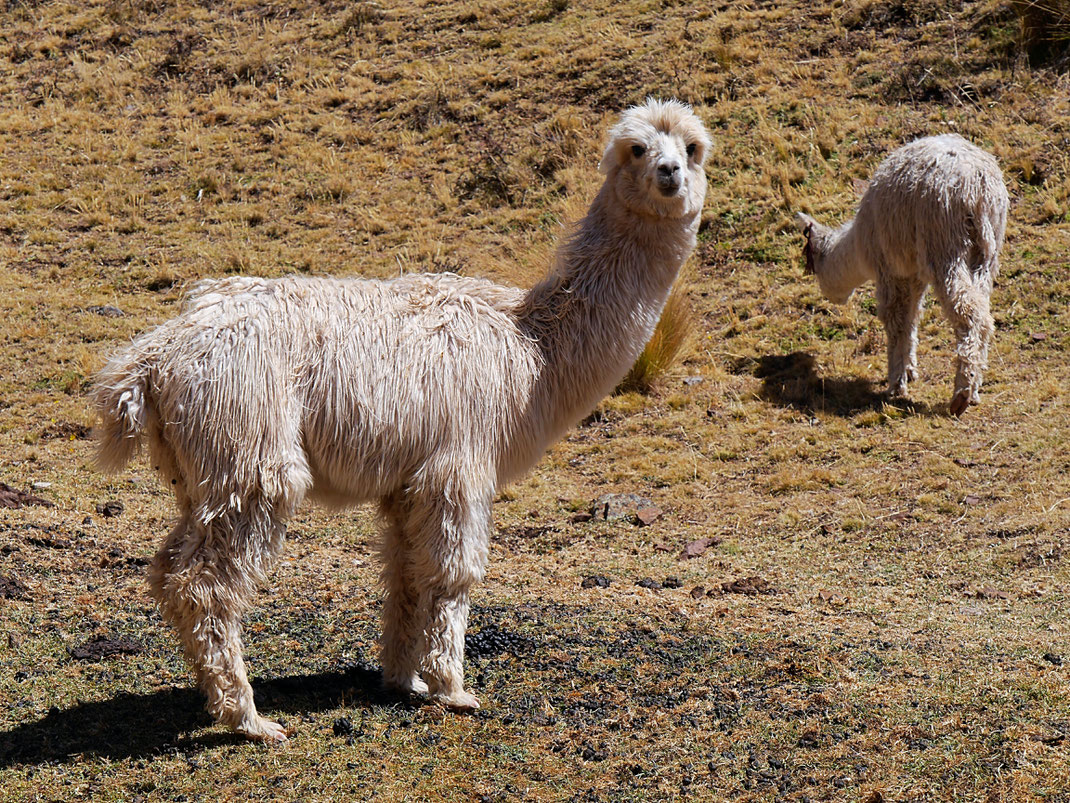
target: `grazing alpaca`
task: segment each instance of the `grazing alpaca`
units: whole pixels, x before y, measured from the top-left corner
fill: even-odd
[[[385,281],[309,278],[209,280],[196,285],[179,316],[142,335],[108,364],[97,378],[94,400],[99,412],[100,464],[114,471],[129,461],[143,437],[162,476],[174,488],[181,517],[152,562],[149,585],[166,618],[176,626],[213,716],[252,739],[284,740],[284,729],[257,714],[241,654],[240,617],[284,542],[284,523],[306,495],[338,506],[378,499],[385,522],[382,551],[385,589],[381,659],[385,685],[407,692],[426,693],[455,709],[473,709],[480,704],[463,686],[463,652],[471,586],[483,578],[495,489],[530,468],[547,448],[616,385],[649,339],[678,270],[693,248],[706,186],[703,164],[711,142],[701,122],[684,103],[651,101],[626,111],[613,129],[600,168],[607,180],[577,230],[560,245],[549,276],[528,292],[449,274],[413,275]]]
[[[917,329],[924,292],[931,284],[954,330],[956,341],[956,374],[950,412],[959,417],[970,404],[977,404],[993,330],[989,299],[998,270],[1009,202],[1000,169],[995,158],[955,134],[922,138],[897,149],[878,167],[863,197],[856,218],[837,229],[828,228],[799,212],[796,223],[808,239],[804,250],[807,272],[816,274],[823,294],[837,304],[847,301],[854,289],[869,279],[875,280],[878,312],[888,337],[888,393],[893,396],[905,395],[908,381],[916,379]]]

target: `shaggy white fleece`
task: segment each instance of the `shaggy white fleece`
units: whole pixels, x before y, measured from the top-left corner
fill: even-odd
[[[875,172],[854,219],[837,229],[828,228],[799,212],[796,223],[808,238],[805,252],[808,271],[815,273],[824,295],[838,304],[847,301],[854,289],[869,279],[875,281],[879,315],[888,337],[888,392],[894,396],[905,395],[908,382],[917,378],[917,329],[925,290],[931,284],[956,337],[956,374],[950,410],[957,417],[978,400],[993,330],[989,304],[1005,233],[1009,198],[996,158],[957,135],[947,134],[919,139],[893,151]]]
[[[530,468],[546,449],[620,381],[651,335],[677,272],[693,248],[706,188],[703,166],[711,141],[701,122],[684,103],[651,101],[626,111],[612,131],[600,167],[606,180],[584,219],[559,247],[549,276],[528,292],[451,274],[412,275],[386,281],[309,278],[209,280],[195,286],[178,317],[140,336],[101,370],[93,396],[99,412],[100,464],[118,470],[146,439],[155,466],[175,492],[180,518],[151,564],[150,586],[166,618],[176,627],[213,716],[252,739],[283,740],[284,729],[257,714],[242,657],[240,618],[284,541],[285,522],[307,495],[339,506],[377,499],[385,520],[382,553],[386,591],[381,658],[386,685],[432,696],[457,709],[475,708],[479,701],[463,687],[463,652],[471,586],[484,576],[493,495],[500,485]]]

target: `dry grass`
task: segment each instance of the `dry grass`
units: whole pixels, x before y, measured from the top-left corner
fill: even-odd
[[[56,507],[0,511],[0,576],[13,580],[0,604],[0,797],[10,800],[701,800],[1065,800],[1070,784],[1068,606],[1070,314],[1070,104],[1058,60],[1033,68],[1021,49],[1019,19],[1011,2],[850,0],[835,3],[545,2],[347,3],[269,0],[10,4],[0,11],[0,337],[0,481],[48,497]],[[145,463],[111,478],[92,469],[84,383],[114,347],[172,313],[186,281],[230,272],[392,275],[401,270],[452,270],[526,285],[543,269],[554,239],[593,193],[602,134],[617,110],[652,93],[693,101],[715,136],[700,246],[687,268],[695,343],[650,395],[617,394],[499,499],[488,579],[476,595],[468,671],[486,707],[471,718],[381,697],[373,675],[379,599],[372,513],[332,514],[308,507],[293,521],[286,553],[248,622],[248,655],[263,709],[293,725],[296,737],[280,751],[240,743],[205,719],[174,641],[145,593],[143,562],[169,527],[173,506]],[[993,151],[1004,164],[1014,203],[995,306],[997,337],[981,407],[949,419],[951,333],[936,309],[926,312],[910,403],[883,399],[884,339],[869,291],[836,308],[803,276],[794,209],[843,220],[881,156],[907,138],[954,129]],[[606,492],[642,492],[666,512],[649,527],[573,522],[575,513]],[[86,662],[69,651],[94,636],[135,638],[144,651]],[[761,576],[774,592],[747,597],[722,584]],[[679,560],[684,545],[701,538],[716,539],[698,558]],[[104,519],[96,505],[122,500],[122,515]],[[609,588],[581,587],[588,575],[607,577]]]
[[[686,289],[682,283],[673,286],[652,337],[639,356],[635,364],[617,387],[616,393],[638,392],[649,393],[669,379],[670,373],[686,355],[693,342],[695,334],[695,324]]]
[[[1016,0],[1012,4],[1021,21],[1021,44],[1028,54],[1031,62],[1039,64],[1054,60],[1061,60],[1065,63],[1067,56],[1070,56],[1070,2],[1066,0]]]

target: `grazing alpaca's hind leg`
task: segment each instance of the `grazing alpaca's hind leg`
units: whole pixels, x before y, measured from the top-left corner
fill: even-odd
[[[420,591],[419,610],[424,619],[421,670],[431,696],[452,708],[466,710],[479,708],[479,699],[464,689],[463,663],[470,589],[483,578],[491,516],[492,484],[485,489],[469,493],[455,489],[435,499],[425,499],[413,505],[408,533],[412,539],[414,576]]]
[[[280,725],[257,714],[242,655],[240,620],[271,558],[281,547],[285,526],[272,518],[269,510],[252,501],[242,512],[232,510],[206,524],[199,523],[186,511],[157,554],[150,569],[150,589],[161,606],[164,618],[177,628],[188,660],[207,699],[207,708],[214,718],[249,738],[267,741],[285,741],[286,733]]]
[[[917,329],[926,285],[918,281],[903,282],[892,280],[878,281],[876,292],[878,307],[878,316],[885,327],[887,339],[888,367],[887,381],[889,395],[893,397],[905,396],[908,383],[917,379]]]
[[[382,577],[386,593],[384,601],[381,652],[384,686],[404,693],[425,694],[428,690],[427,684],[419,676],[420,650],[423,639],[422,631],[423,619],[419,610],[419,592],[413,576],[411,548],[404,530],[404,504],[394,497],[383,501],[382,510],[385,521],[381,551],[384,565]]]
[[[961,416],[970,404],[978,404],[980,400],[980,391],[987,362],[988,349],[994,332],[994,324],[990,311],[990,299],[988,289],[983,281],[976,283],[967,265],[963,262],[955,265],[949,274],[948,287],[937,287],[937,294],[943,309],[954,330],[956,347],[954,392],[949,407],[952,416]]]

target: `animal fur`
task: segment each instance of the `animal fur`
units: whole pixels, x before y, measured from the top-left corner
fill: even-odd
[[[547,448],[616,385],[649,339],[678,270],[693,248],[706,186],[703,165],[711,142],[699,119],[683,103],[651,101],[626,111],[613,129],[600,166],[606,181],[577,230],[560,245],[549,276],[528,292],[451,274],[413,275],[386,281],[316,278],[204,280],[192,290],[179,316],[137,338],[98,375],[93,398],[99,413],[100,465],[117,471],[146,440],[155,466],[175,492],[180,517],[150,566],[150,589],[182,639],[186,654],[215,718],[253,739],[282,740],[287,736],[279,725],[257,714],[242,658],[240,618],[284,543],[284,523],[306,496],[339,506],[377,499],[385,521],[382,551],[385,590],[381,657],[385,685],[407,692],[425,693],[457,709],[478,708],[478,700],[464,688],[462,662],[470,589],[484,574],[495,489],[529,469]]]
[[[807,238],[804,253],[808,271],[815,273],[824,296],[837,303],[846,302],[853,290],[868,280],[875,281],[879,315],[888,337],[888,393],[893,396],[905,395],[908,382],[917,379],[917,329],[925,290],[931,285],[954,330],[956,342],[956,373],[950,411],[959,417],[970,404],[977,404],[993,332],[990,298],[999,267],[999,256],[1004,240],[1009,199],[1000,169],[994,157],[955,134],[921,138],[894,151],[876,170],[853,220],[836,229],[823,226],[800,212],[796,222]]]

